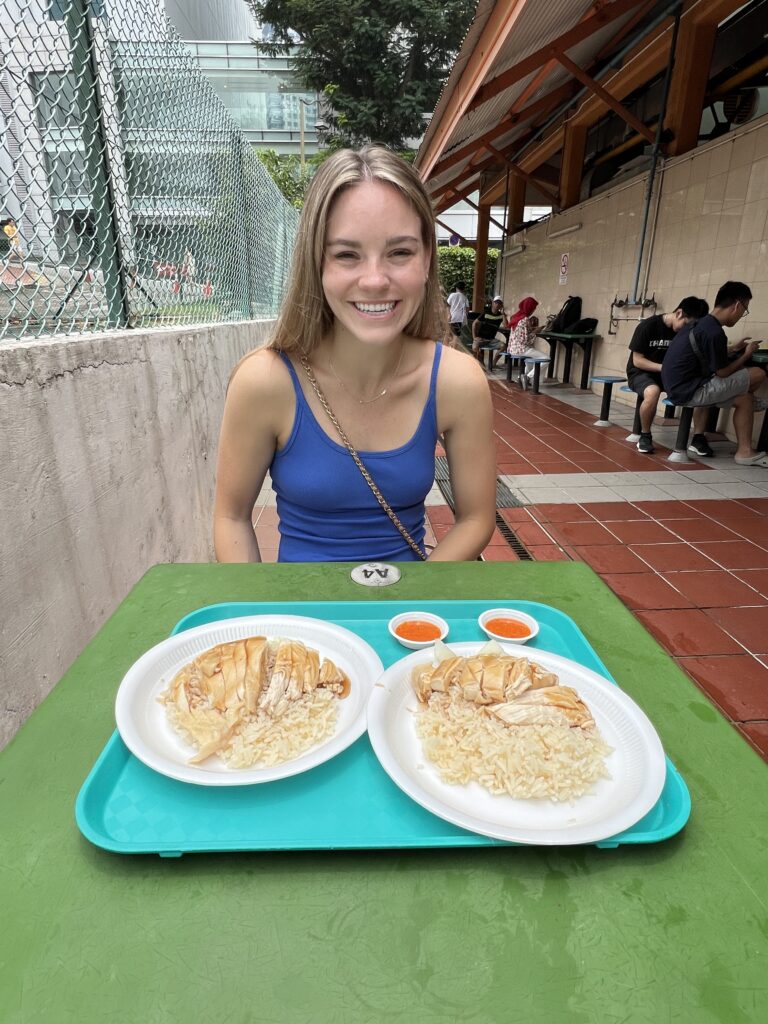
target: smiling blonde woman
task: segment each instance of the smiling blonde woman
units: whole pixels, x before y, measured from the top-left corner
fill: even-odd
[[[448,333],[438,279],[433,211],[421,181],[409,165],[383,147],[368,147],[358,152],[343,149],[326,160],[313,179],[301,217],[286,297],[270,344],[242,359],[230,381],[220,436],[214,526],[216,554],[221,562],[261,560],[251,521],[253,507],[268,471],[276,494],[280,536],[279,561],[407,561],[425,557],[425,498],[433,483],[435,446],[439,439],[446,449],[455,504],[455,522],[428,555],[429,560],[461,560],[477,558],[494,530],[495,468],[490,392],[482,367],[465,352],[434,342]]]

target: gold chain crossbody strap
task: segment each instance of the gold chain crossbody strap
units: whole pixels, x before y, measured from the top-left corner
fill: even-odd
[[[427,555],[414,540],[384,497],[363,463],[331,409],[324,394],[320,388],[308,361],[305,356],[301,355],[300,360],[310,383],[325,411],[355,463],[377,500],[408,544],[421,560],[427,560]]]

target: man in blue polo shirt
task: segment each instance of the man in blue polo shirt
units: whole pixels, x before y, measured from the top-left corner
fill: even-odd
[[[748,286],[742,282],[727,281],[718,291],[712,312],[702,318],[692,327],[683,327],[672,341],[662,364],[662,383],[669,398],[677,405],[694,407],[694,433],[687,451],[700,456],[709,457],[715,455],[703,434],[708,406],[734,404],[734,428],[737,439],[736,464],[768,466],[768,456],[751,448],[755,408],[765,408],[765,403],[754,398],[754,392],[767,381],[763,368],[746,366],[761,342],[743,338],[729,347],[724,327],[732,327],[748,313],[752,294]]]

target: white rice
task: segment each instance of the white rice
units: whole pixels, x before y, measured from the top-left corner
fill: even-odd
[[[292,760],[334,735],[338,713],[338,700],[330,690],[319,688],[290,702],[280,716],[273,716],[263,711],[247,717],[238,727],[225,748],[218,752],[230,768],[243,768],[253,766],[269,767]]]
[[[508,726],[484,710],[455,695],[436,693],[430,697],[428,705],[416,714],[416,727],[426,758],[436,766],[443,781],[450,784],[479,783],[492,793],[520,799],[546,799],[556,802],[569,801],[590,791],[599,778],[611,778],[603,759],[613,750],[603,740],[598,731],[550,725]]]

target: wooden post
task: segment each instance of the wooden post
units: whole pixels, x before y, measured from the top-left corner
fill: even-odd
[[[527,182],[516,174],[510,174],[507,200],[508,204],[506,234],[511,235],[517,230],[524,219],[525,198]]]
[[[577,204],[580,198],[587,133],[587,126],[567,124],[565,128],[559,187],[561,208],[565,209]]]
[[[671,130],[674,136],[665,148],[667,156],[679,155],[696,147],[717,29],[717,22],[691,22],[684,19],[681,23],[664,127]]]
[[[483,203],[482,198],[478,210],[477,237],[477,243],[472,304],[472,310],[482,313],[484,308],[485,290],[485,279],[487,264],[487,256],[489,232],[490,210],[490,203]]]

